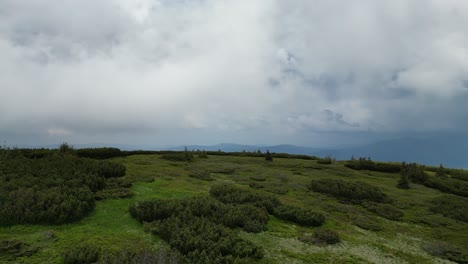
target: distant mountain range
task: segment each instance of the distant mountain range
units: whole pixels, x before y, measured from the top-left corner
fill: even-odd
[[[227,143],[206,146],[200,145],[193,145],[170,147],[153,147],[145,145],[115,144],[93,143],[95,144],[77,144],[73,146],[77,148],[102,147],[109,146],[115,147],[125,150],[182,150],[186,147],[191,150],[201,150],[214,151],[221,150],[227,152],[240,152],[244,150],[250,152],[260,150],[265,153],[267,149],[271,152],[297,154],[314,155],[323,157],[329,155],[339,160],[346,160],[352,157],[370,157],[374,160],[382,161],[407,162],[416,162],[418,163],[438,166],[440,163],[447,167],[458,168],[468,168],[468,137],[460,134],[452,135],[442,135],[413,138],[409,137],[389,140],[380,141],[371,144],[355,147],[331,149],[304,147],[293,145],[274,145],[270,146],[260,145],[246,145]],[[57,148],[60,144],[36,146],[30,145],[17,146],[20,147],[30,147]]]
[[[165,149],[172,150],[183,150],[185,146],[189,149],[213,151],[221,150],[228,152],[253,151],[260,150],[264,153],[267,149],[271,152],[297,154],[314,155],[323,157],[329,155],[339,160],[346,160],[352,157],[370,157],[374,160],[400,162],[405,161],[437,166],[442,163],[445,167],[462,168],[468,168],[468,140],[463,137],[452,136],[447,138],[429,137],[421,139],[411,138],[405,138],[382,141],[362,146],[338,149],[326,149],[303,147],[292,145],[280,145],[266,146],[244,145],[225,143],[211,146],[191,145],[174,147]]]

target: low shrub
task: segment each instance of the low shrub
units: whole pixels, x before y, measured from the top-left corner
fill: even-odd
[[[124,152],[117,148],[104,147],[102,148],[87,148],[79,149],[75,150],[75,154],[79,157],[98,159],[106,159],[115,157],[119,157],[126,156]]]
[[[27,257],[31,256],[39,250],[39,248],[34,246],[32,246],[22,241],[18,240],[4,240],[0,241],[0,257],[3,257],[4,260],[8,260],[12,261],[20,257]]]
[[[432,200],[429,207],[430,211],[444,215],[446,217],[461,221],[468,223],[468,199],[460,197],[449,195],[445,195]]]
[[[281,195],[285,194],[289,192],[289,187],[288,189],[287,185],[270,185],[265,187],[265,191],[276,194],[281,194]]]
[[[97,247],[89,244],[84,244],[76,246],[70,247],[65,250],[63,254],[63,259],[65,264],[89,264],[97,262],[99,260],[100,248]]]
[[[468,197],[468,183],[456,179],[446,178],[436,177],[432,177],[428,179],[424,182],[425,186],[439,190],[446,193],[457,195],[465,197]]]
[[[404,175],[410,180],[415,183],[419,183],[422,184],[426,182],[428,178],[428,175],[424,172],[425,168],[422,166],[415,163],[413,163],[407,164],[403,162],[401,165],[401,174]]]
[[[313,234],[313,238],[314,244],[319,245],[331,245],[339,243],[340,241],[339,235],[335,232],[331,230],[323,229],[317,229],[319,230],[315,230]]]
[[[239,237],[237,233],[233,228],[239,227],[248,232],[260,232],[266,229],[266,224],[269,219],[267,211],[261,207],[257,207],[252,204],[224,204],[211,197],[193,197],[195,198],[146,201],[131,206],[129,210],[132,216],[142,222],[146,222],[145,226],[146,230],[158,235],[187,259],[189,263],[251,263],[263,257],[263,249]]]
[[[175,251],[162,248],[157,250],[151,249],[141,249],[137,251],[132,251],[124,250],[117,252],[105,252],[99,260],[99,264],[132,264],[136,263],[141,264],[166,263],[176,264],[183,263],[187,262],[185,258]]]
[[[367,201],[366,201],[362,203],[363,207],[377,214],[378,215],[390,220],[399,220],[405,215],[402,211],[395,207],[389,204],[384,204]]]
[[[318,164],[327,165],[328,165],[332,164],[333,160],[331,157],[332,156],[327,156],[323,158],[319,158],[317,161]]]
[[[253,189],[261,189],[265,188],[265,185],[261,183],[257,182],[250,182],[249,184],[249,188],[250,187]]]
[[[352,160],[345,163],[345,166],[351,169],[358,170],[366,170],[382,172],[395,173],[397,173],[401,171],[401,166],[396,164],[387,163],[375,162],[370,160],[370,159],[361,158],[358,160]]]
[[[189,177],[195,178],[201,180],[210,181],[214,181],[215,179],[210,176],[211,173],[209,171],[205,170],[194,170],[189,173]]]
[[[233,185],[229,184],[213,185],[210,190],[210,195],[220,201],[227,204],[252,204],[255,206],[265,208],[269,213],[273,213],[274,209],[281,204],[276,197],[269,195],[264,194],[250,190],[246,190],[238,188]]]
[[[274,209],[274,215],[280,219],[290,221],[301,225],[308,226],[321,226],[325,222],[325,218],[323,214],[314,211],[307,208],[298,207],[286,205],[282,205]]]
[[[448,243],[443,241],[433,241],[423,246],[423,249],[431,255],[437,257],[450,260],[455,262],[458,263],[468,263],[468,256],[463,254],[463,251],[459,248]]]
[[[198,152],[198,158],[200,158],[204,159],[208,158],[208,155],[206,151],[202,151]]]
[[[320,180],[314,180],[309,184],[309,189],[313,191],[323,193],[337,198],[346,201],[354,202],[355,203],[359,203],[366,200],[376,202],[388,202],[388,198],[380,189],[376,187],[363,182],[351,182],[342,180],[334,179],[322,179]]]
[[[193,156],[191,159],[191,157],[179,152],[180,153],[167,153],[162,155],[161,158],[166,160],[173,161],[177,161],[182,162],[191,161],[193,160]]]
[[[365,216],[360,215],[353,218],[353,224],[363,229],[371,231],[379,231],[383,230],[383,226],[382,225],[378,223],[377,219],[370,218]]]
[[[257,181],[266,181],[266,178],[264,176],[260,176],[256,175],[257,176],[252,176],[248,177],[252,180]]]

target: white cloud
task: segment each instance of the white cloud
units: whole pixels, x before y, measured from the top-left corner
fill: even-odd
[[[383,132],[412,130],[418,125],[427,130],[465,130],[454,111],[466,109],[465,105],[456,105],[457,99],[467,95],[468,49],[468,4],[463,1],[449,0],[340,1],[336,0],[251,1],[213,0],[182,1],[148,0],[90,1],[0,0],[0,91],[3,99],[0,105],[0,132],[30,131],[85,140],[100,134],[104,138],[121,133],[139,133],[155,137],[166,131],[171,131],[161,143],[178,142],[180,136],[172,131],[205,130],[220,134],[228,141],[240,132],[262,141],[266,132],[276,134],[275,140],[286,142],[305,131],[364,131],[370,129]],[[440,103],[452,105],[441,112]],[[206,139],[219,138],[206,134]]]

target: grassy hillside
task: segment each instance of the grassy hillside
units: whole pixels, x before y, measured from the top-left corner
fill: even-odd
[[[130,216],[128,207],[139,202],[154,199],[183,198],[208,195],[211,186],[222,183],[231,183],[240,188],[273,195],[286,205],[308,208],[325,215],[325,224],[320,227],[306,227],[271,216],[265,232],[251,233],[240,230],[240,237],[264,249],[264,256],[259,263],[451,263],[450,259],[460,262],[468,261],[468,223],[443,216],[430,210],[433,200],[446,195],[440,191],[420,184],[410,183],[410,189],[400,189],[396,187],[400,174],[351,169],[345,166],[343,161],[330,164],[321,164],[316,160],[276,158],[271,163],[260,157],[210,156],[206,159],[197,158],[190,162],[165,160],[161,155],[133,155],[111,159],[126,166],[125,179],[133,183],[131,189],[133,196],[126,198],[109,199],[97,201],[95,209],[81,220],[61,225],[17,225],[0,227],[0,263],[62,263],[64,251],[85,243],[106,252],[117,252],[137,250],[142,248],[151,249],[168,248],[167,244],[158,236],[145,231],[145,226]],[[348,201],[323,192],[312,191],[309,186],[313,180],[332,179],[364,183],[379,188],[389,200],[388,206],[404,214],[392,220],[383,217],[387,211],[384,206],[384,212],[371,203]],[[339,235],[341,242],[333,245],[317,245],[306,240],[318,229],[333,230]],[[452,196],[458,200],[467,200],[460,196]],[[463,180],[453,179],[465,185]],[[435,177],[431,171],[428,177]]]

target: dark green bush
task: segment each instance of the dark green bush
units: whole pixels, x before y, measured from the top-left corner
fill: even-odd
[[[428,179],[424,182],[425,186],[439,190],[446,193],[457,195],[465,197],[468,197],[468,183],[455,179],[439,177],[432,177]]]
[[[314,243],[318,245],[330,245],[339,243],[340,241],[339,235],[335,232],[331,230],[323,229],[319,229],[314,231],[313,238]]]
[[[267,187],[266,185],[265,191],[276,194],[285,194],[289,192],[289,190],[287,186],[285,185],[268,185]]]
[[[414,163],[407,164],[403,162],[401,166],[401,174],[404,175],[410,180],[415,183],[419,183],[422,184],[426,182],[428,178],[427,174],[424,171],[424,167]]]
[[[401,173],[400,178],[397,184],[397,188],[404,189],[408,189],[410,188],[409,183],[409,181],[407,175],[403,174],[402,175]]]
[[[266,178],[263,176],[256,175],[248,177],[252,180],[257,181],[266,181]]]
[[[399,220],[405,215],[402,211],[395,207],[389,204],[384,204],[367,201],[366,201],[362,203],[363,207],[377,214],[378,215],[390,220]]]
[[[248,232],[260,232],[266,229],[266,224],[269,218],[266,210],[250,204],[224,204],[210,197],[191,198],[174,200],[158,200],[141,202],[131,206],[129,210],[132,216],[142,222],[147,222],[146,229],[156,234],[169,243],[172,248],[176,249],[192,263],[235,263],[239,261],[252,262],[263,257],[263,250],[249,242],[240,238],[232,228],[240,227]]]
[[[62,155],[54,154],[38,159],[30,159],[23,156],[19,152],[14,155],[4,155],[0,157],[0,225],[25,224],[60,224],[77,220],[88,214],[95,207],[95,193],[106,187],[106,182],[112,177],[119,177],[125,175],[125,167],[116,163],[80,158],[69,154],[70,149],[64,146]]]
[[[369,159],[361,158],[358,160],[353,160],[349,161],[344,165],[347,167],[356,170],[366,170],[384,172],[392,173],[396,173],[400,172],[401,168],[401,166],[399,165],[387,163],[381,163],[372,161]]]
[[[318,164],[327,165],[328,165],[332,164],[333,160],[331,157],[332,156],[327,156],[323,158],[319,158],[317,161]]]
[[[163,159],[171,161],[180,161],[178,162],[192,161],[193,159],[183,153],[166,153],[168,154],[164,154],[160,157]]]
[[[167,263],[173,264],[186,263],[186,259],[177,252],[172,250],[160,249],[157,250],[144,248],[137,251],[133,251],[123,250],[119,252],[104,252],[100,258],[99,264],[135,264],[133,263],[142,264]]]
[[[255,182],[250,182],[249,185],[252,189],[261,189],[265,188],[265,185],[263,183]]]
[[[211,187],[210,191],[210,195],[220,201],[227,204],[249,204],[266,209],[269,213],[273,213],[275,207],[279,206],[280,204],[279,200],[275,197],[270,195],[262,194],[254,191],[241,189],[229,184],[223,184],[221,185],[215,185]]]
[[[468,223],[468,199],[460,197],[450,195],[446,195],[437,198],[431,201],[430,206],[430,210],[435,213],[439,213],[449,218],[450,218]]]
[[[1,241],[0,242],[0,256],[4,260],[12,261],[12,262],[16,259],[20,257],[27,257],[31,256],[36,253],[39,249],[38,247],[34,246],[32,246],[22,241],[18,240],[3,240]]]
[[[382,225],[378,223],[377,219],[375,219],[360,215],[353,217],[353,223],[357,226],[363,229],[371,231],[378,231],[383,230],[383,226]]]
[[[120,150],[121,149],[108,147],[104,147],[102,148],[87,148],[79,149],[75,150],[75,154],[79,157],[98,159],[106,159],[116,157],[120,157],[125,156],[125,153]]]
[[[309,189],[313,191],[322,193],[338,198],[338,199],[356,203],[359,203],[366,200],[376,202],[387,202],[388,200],[387,196],[378,188],[369,184],[361,182],[350,182],[342,180],[334,179],[322,179],[320,180],[314,180],[309,184]]]
[[[203,158],[204,159],[208,158],[208,155],[206,151],[202,151],[198,152],[198,158]]]
[[[216,179],[212,178],[210,174],[211,174],[210,171],[204,170],[194,170],[189,173],[189,177],[195,178],[198,179],[208,181],[212,181]]]
[[[82,244],[84,245],[80,245],[67,248],[63,254],[63,259],[65,264],[87,264],[96,263],[99,259],[100,248],[98,248],[95,246],[87,244]]]
[[[468,181],[468,172],[467,170],[455,169],[449,169],[448,172],[451,176],[452,178],[464,181]]]
[[[433,241],[423,246],[423,249],[427,252],[433,256],[438,257],[456,262],[457,263],[468,263],[468,256],[463,254],[463,251],[459,248],[448,243],[444,241]]]
[[[292,206],[286,205],[282,205],[274,209],[274,215],[279,218],[285,220],[293,222],[301,225],[308,226],[321,226],[325,222],[325,218],[323,214],[316,212],[306,208]]]

